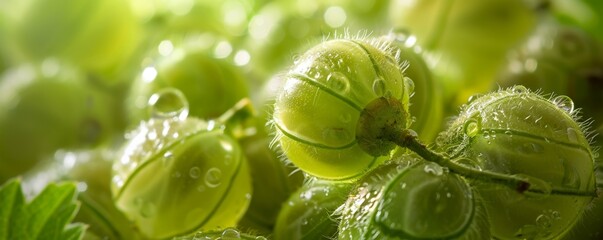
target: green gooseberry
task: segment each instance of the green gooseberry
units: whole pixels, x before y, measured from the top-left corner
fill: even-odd
[[[151,109],[148,102],[154,93],[164,88],[174,88],[179,90],[188,101],[189,115],[204,119],[210,119],[218,117],[240,100],[248,96],[248,87],[243,71],[224,59],[216,59],[203,49],[197,49],[188,45],[180,46],[168,39],[160,43],[159,52],[154,63],[144,68],[133,84],[128,98],[126,102],[130,114],[129,121],[134,124],[152,117]]]
[[[350,191],[354,185],[346,182],[337,182],[326,180],[322,180],[310,177],[306,181],[303,186],[291,195],[279,214],[274,231],[274,240],[282,239],[295,240],[305,239],[309,240],[318,239],[332,239],[336,238],[339,221],[333,214],[346,200]]]
[[[337,212],[341,217],[338,238],[342,240],[349,239],[490,239],[489,226],[485,212],[478,197],[464,179],[455,174],[449,173],[443,168],[436,164],[416,159],[408,155],[404,155],[401,162],[395,161],[384,164],[375,169],[361,179],[346,202]]]
[[[494,172],[522,177],[527,180],[531,187],[540,189],[540,193],[521,193],[509,188],[501,188],[497,183],[477,182],[473,185],[483,198],[492,227],[492,235],[498,239],[534,238],[551,239],[561,236],[571,229],[581,216],[593,197],[595,190],[594,163],[593,153],[581,125],[576,122],[576,112],[572,100],[563,95],[547,99],[521,86],[515,87],[472,98],[462,109],[457,119],[452,122],[449,128],[438,137],[438,146],[454,159],[470,159],[474,168]],[[590,195],[567,195],[552,191],[552,189],[566,189],[582,192],[593,193]]]
[[[194,117],[187,117],[187,104],[181,93],[174,89],[166,89],[154,95],[157,99],[153,108],[159,113],[155,117],[141,123],[135,131],[127,135],[127,140],[120,156],[114,163],[111,187],[115,204],[137,227],[144,236],[151,238],[166,238],[219,228],[234,227],[246,211],[251,197],[251,182],[248,164],[241,148],[234,138],[226,134],[219,123],[212,120],[207,122]]]
[[[264,5],[250,18],[246,38],[244,44],[251,54],[250,64],[253,73],[261,79],[267,80],[272,76],[285,68],[290,62],[295,61],[299,57],[298,53],[304,50],[308,45],[317,43],[327,35],[337,32],[342,33],[360,31],[359,35],[363,34],[367,35],[366,29],[380,30],[380,24],[385,16],[387,1],[357,1],[335,0],[288,0],[284,1],[280,0],[270,2]]]
[[[110,189],[111,176],[113,160],[116,154],[113,150],[102,148],[89,149],[72,151],[59,150],[47,161],[41,163],[24,175],[23,187],[29,192],[36,193],[42,191],[49,183],[61,181],[76,181],[80,206],[74,221],[84,223],[88,226],[85,233],[85,239],[141,239],[140,235],[132,228],[129,220],[114,205]]]
[[[435,80],[428,66],[424,59],[422,49],[413,42],[413,36],[404,33],[394,32],[380,38],[386,41],[390,41],[393,46],[399,49],[400,60],[406,67],[404,72],[405,76],[411,79],[414,85],[410,86],[409,92],[413,92],[410,101],[409,112],[413,117],[413,121],[410,127],[417,132],[419,139],[425,142],[432,142],[440,131],[444,116],[443,109],[444,105],[442,95],[442,91],[440,82]]]
[[[187,1],[139,0],[130,0],[134,13],[140,22],[150,27],[151,29],[161,31],[170,34],[178,34],[195,32],[204,33],[211,33],[223,36],[229,40],[234,40],[246,34],[247,26],[248,21],[253,15],[267,0],[233,0],[221,1],[203,0]]]
[[[115,123],[113,118],[112,101],[111,96],[96,89],[88,83],[85,75],[75,69],[54,60],[48,60],[40,65],[24,65],[10,70],[5,73],[0,81],[0,182],[25,172],[37,163],[53,154],[57,149],[71,149],[101,145],[114,135]]]
[[[584,115],[594,119],[596,124],[603,123],[603,112],[600,107],[600,103],[603,102],[603,46],[590,34],[579,28],[551,21],[544,24],[520,47],[516,49],[511,53],[506,66],[496,81],[497,86],[504,88],[516,85],[522,85],[532,90],[540,90],[544,92],[567,95],[574,101],[575,105],[581,108]]]
[[[263,234],[271,234],[277,221],[277,217],[283,206],[291,194],[297,190],[303,183],[304,177],[303,173],[293,166],[285,164],[281,159],[277,151],[269,147],[272,138],[267,132],[263,119],[259,119],[255,118],[253,125],[254,134],[239,138],[238,141],[249,163],[253,193],[249,207],[246,213],[238,224],[238,227],[242,229],[251,229]]]
[[[305,14],[304,8],[299,8],[291,7],[291,2],[277,1],[273,1],[268,3],[260,8],[253,16],[250,20],[248,26],[248,33],[245,37],[244,47],[250,50],[251,58],[250,65],[253,73],[261,79],[267,79],[278,71],[285,68],[290,62],[294,61],[293,57],[297,51],[309,42],[315,42],[321,39],[324,32],[331,32],[332,28],[325,26],[320,17],[315,16],[316,12],[312,11]]]
[[[494,76],[495,77],[509,50],[524,40],[536,28],[539,18],[539,12],[535,10],[530,1],[518,0],[492,0],[488,1],[476,0],[459,1],[447,0],[430,0],[416,1],[394,0],[391,4],[389,13],[391,25],[396,29],[404,30],[412,34],[418,46],[422,47],[431,55],[429,63],[433,70],[437,80],[443,82],[445,99],[450,103],[451,113],[470,96],[478,92],[487,92]]]
[[[374,142],[370,135],[375,131],[368,126],[377,121],[392,121],[398,126],[405,129],[410,121],[408,110],[409,87],[412,81],[405,77],[402,69],[387,43],[374,40],[335,39],[320,43],[303,54],[284,77],[283,87],[279,92],[274,105],[273,122],[276,129],[276,141],[290,161],[306,173],[320,178],[344,180],[357,178],[367,171],[383,162],[394,148],[393,144]],[[392,105],[382,114],[374,114],[369,111],[360,118],[366,106],[373,103],[377,99],[387,99],[387,104]]]
[[[41,61],[49,57],[55,57],[92,71],[110,71],[126,62],[138,44],[141,33],[140,27],[136,22],[127,3],[119,0],[98,0],[79,2],[74,2],[62,0],[29,0],[25,1],[12,1],[3,11],[9,21],[7,38],[10,44],[16,48],[22,57],[29,61]]]

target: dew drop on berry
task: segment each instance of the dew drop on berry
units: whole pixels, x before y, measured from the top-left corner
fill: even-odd
[[[542,230],[549,229],[552,225],[551,217],[546,214],[540,214],[536,219],[536,226],[540,229]]]
[[[520,85],[516,85],[512,87],[511,91],[514,93],[524,93],[528,92],[528,89],[524,86]]]
[[[206,172],[205,177],[205,182],[209,187],[214,188],[220,185],[221,183],[222,173],[220,169],[213,167],[215,168],[211,168]]]
[[[176,89],[172,88],[167,88],[155,93],[149,98],[148,103],[151,112],[151,116],[155,118],[168,119],[173,119],[184,120],[188,116],[189,110],[188,102],[182,92]]]
[[[199,177],[201,174],[201,169],[200,171],[199,167],[192,167],[189,171],[189,176],[194,179],[200,178]]]
[[[428,163],[424,166],[424,171],[427,173],[433,174],[439,176],[443,174],[444,172],[443,168],[439,165],[435,163],[430,163],[432,162]]]
[[[408,135],[416,138],[417,136],[418,138],[418,133],[415,131],[411,129],[407,129],[408,133]]]
[[[227,228],[229,229],[225,229],[222,233],[222,239],[239,239],[241,238],[240,233],[239,231],[233,228]]]
[[[378,78],[373,81],[372,89],[375,94],[379,96],[380,96],[384,95],[386,88],[384,79]]]
[[[404,81],[405,87],[406,87],[409,94],[409,95],[413,93],[415,88],[415,84],[413,80],[412,79],[408,77],[404,77]]]
[[[481,171],[482,169],[479,162],[473,159],[469,158],[462,158],[456,161],[457,163],[473,169],[479,170]]]
[[[478,121],[475,119],[470,119],[465,123],[464,128],[465,134],[467,134],[467,136],[471,137],[471,138],[476,136],[479,132],[480,131],[480,127]]]
[[[340,93],[346,93],[348,92],[350,88],[350,84],[349,80],[343,73],[339,72],[332,72],[327,76],[326,80],[326,84],[333,90]]]
[[[574,111],[574,104],[570,97],[564,95],[560,95],[552,99],[552,102],[558,107],[566,112],[570,114]]]

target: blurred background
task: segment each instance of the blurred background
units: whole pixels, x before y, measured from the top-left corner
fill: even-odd
[[[251,99],[258,113],[258,126],[263,126],[270,113],[270,103],[280,82],[280,78],[305,50],[323,40],[346,37],[368,37],[394,36],[426,65],[422,71],[431,76],[428,83],[415,80],[415,94],[411,100],[416,130],[424,141],[431,142],[458,108],[472,96],[519,84],[546,94],[568,95],[595,136],[603,131],[603,1],[595,0],[267,0],[99,0],[78,1],[57,0],[0,0],[0,182],[36,170],[47,161],[70,161],[74,155],[68,152],[119,148],[126,134],[152,115],[148,105],[150,96],[165,87],[180,89],[189,102],[190,115],[213,120],[243,98]],[[592,239],[603,239],[603,205],[598,199],[586,216],[593,218],[579,224],[575,234],[584,234]],[[593,147],[598,148],[602,145],[600,140],[593,140]]]

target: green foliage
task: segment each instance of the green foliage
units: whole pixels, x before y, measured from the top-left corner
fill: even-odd
[[[79,205],[76,201],[76,186],[72,183],[52,184],[48,186],[37,196],[28,203],[26,201],[22,191],[19,179],[14,179],[5,183],[0,189],[0,239],[39,239],[76,240],[81,239],[86,227],[82,224],[69,224],[78,210]]]

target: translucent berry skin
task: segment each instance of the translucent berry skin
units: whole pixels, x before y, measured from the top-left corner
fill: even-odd
[[[208,128],[208,124],[195,118],[189,118],[185,120],[171,119],[153,119],[142,123],[136,131],[130,135],[120,158],[116,160],[113,166],[112,190],[116,206],[129,218],[146,237],[155,238],[165,238],[187,234],[198,230],[202,231],[222,227],[234,227],[245,211],[250,201],[251,187],[248,165],[237,142],[220,130]]]
[[[546,189],[553,187],[570,189],[595,193],[595,184],[593,154],[588,141],[578,123],[574,120],[575,114],[571,100],[564,96],[547,99],[529,91],[524,86],[517,86],[511,89],[503,90],[483,96],[474,98],[466,105],[447,131],[438,136],[438,144],[454,158],[474,160],[478,167],[485,170],[528,177],[530,184]],[[533,195],[520,193],[493,183],[476,182],[475,187],[484,200],[492,227],[492,235],[499,239],[534,238],[556,238],[567,232],[577,221],[592,198],[587,196],[572,196],[547,193]]]
[[[413,121],[410,125],[410,128],[416,131],[420,140],[426,143],[431,143],[442,129],[442,124],[444,116],[444,104],[442,94],[442,84],[435,79],[425,60],[424,53],[422,49],[413,43],[414,36],[402,33],[393,33],[383,37],[384,40],[389,41],[399,50],[400,59],[401,63],[406,65],[404,73],[406,77],[410,78],[414,84],[413,85],[412,94],[410,98],[411,104],[409,108]]]
[[[126,102],[128,110],[130,124],[136,124],[151,117],[148,105],[148,101],[152,94],[164,88],[175,88],[182,92],[189,104],[189,115],[204,119],[213,119],[218,117],[240,100],[248,96],[248,89],[247,82],[242,70],[226,60],[213,58],[207,50],[197,49],[187,45],[179,45],[166,39],[171,44],[176,44],[173,50],[164,56],[160,55],[154,57],[154,64],[146,67],[141,71],[139,76],[134,82]]]
[[[277,222],[277,217],[290,195],[294,193],[301,186],[304,181],[304,173],[290,164],[285,164],[279,157],[278,152],[270,147],[271,136],[267,133],[264,119],[254,119],[256,134],[238,139],[248,161],[252,180],[253,193],[249,207],[243,218],[238,224],[238,227],[242,229],[253,229],[257,233],[261,233],[267,235],[271,234]]]
[[[465,180],[457,175],[448,173],[441,167],[436,164],[422,161],[409,163],[413,160],[404,160],[405,164],[397,163],[387,163],[376,168],[360,180],[345,204],[341,206],[337,213],[341,216],[338,238],[343,240],[350,239],[489,239],[489,227],[483,207]]]
[[[534,1],[514,0],[493,0],[489,1],[473,0],[460,1],[442,0],[408,1],[404,0],[391,0],[389,16],[393,27],[397,29],[403,29],[416,36],[415,40],[419,46],[435,56],[430,63],[437,81],[443,82],[445,101],[450,104],[450,114],[456,113],[457,107],[463,104],[469,96],[477,92],[487,92],[493,79],[498,72],[508,51],[521,42],[534,30],[538,23],[539,17],[538,12],[530,5]]]
[[[356,139],[357,122],[364,107],[373,100],[383,96],[389,96],[399,102],[403,107],[405,112],[408,112],[408,93],[402,69],[393,55],[362,40],[337,39],[324,42],[307,51],[285,76],[283,87],[276,99],[273,117],[273,121],[277,131],[277,139],[288,159],[305,172],[314,176],[327,179],[355,179],[387,158],[372,156],[362,150]],[[404,125],[409,122],[406,118]]]
[[[83,73],[56,61],[47,61],[48,65],[53,66],[51,72],[39,65],[23,65],[8,70],[0,79],[0,182],[25,172],[42,160],[50,157],[56,151],[60,149],[71,149],[97,146],[107,141],[116,131],[116,124],[113,118],[114,112],[112,108],[113,101],[109,95],[93,87]]]
[[[595,125],[601,124],[603,120],[603,111],[599,105],[603,100],[603,45],[589,33],[579,28],[558,23],[554,21],[543,23],[519,48],[509,53],[506,65],[493,85],[504,88],[520,84],[532,90],[539,90],[543,92],[567,95],[581,108],[584,116],[595,120]]]
[[[38,62],[50,57],[55,57],[94,72],[108,72],[113,71],[125,63],[134,51],[140,40],[142,30],[136,22],[127,1],[111,0],[96,0],[76,3],[62,0],[28,0],[26,1],[10,2],[0,12],[7,17],[7,41],[21,57],[28,61]]]
[[[339,222],[337,217],[332,215],[346,200],[354,184],[345,182],[340,182],[311,178],[306,181],[303,186],[293,193],[283,205],[283,207],[278,216],[277,222],[275,226],[274,235],[274,240],[298,240],[305,239],[309,240],[316,239],[322,239],[327,240],[336,237]]]

